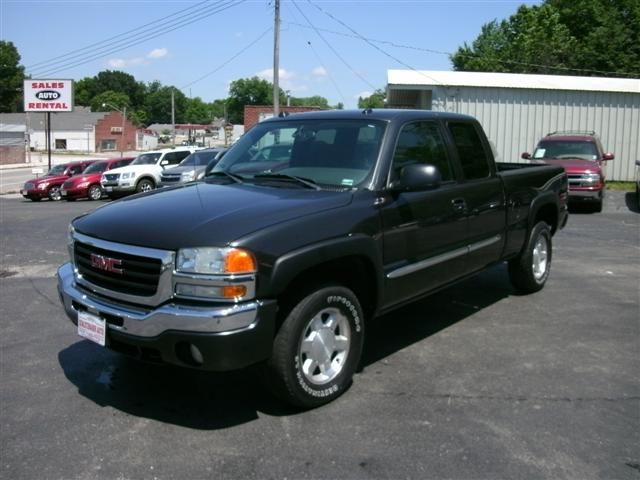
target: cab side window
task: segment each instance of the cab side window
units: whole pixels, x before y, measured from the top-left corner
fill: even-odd
[[[163,160],[166,160],[168,163],[168,165],[175,165],[179,163],[191,153],[190,151],[178,151],[176,152],[170,152],[166,154]]]
[[[451,122],[447,125],[453,138],[465,179],[479,179],[489,177],[490,173],[489,162],[481,140],[476,129],[472,123]]]
[[[415,163],[435,165],[438,168],[443,182],[445,182],[453,180],[452,169],[447,154],[445,144],[436,123],[423,121],[425,122],[416,122],[405,125],[400,133],[393,160],[392,173],[393,178],[399,178],[400,171],[404,166]]]

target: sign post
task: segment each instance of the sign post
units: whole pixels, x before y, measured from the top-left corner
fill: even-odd
[[[48,161],[49,171],[51,168],[51,112],[69,112],[73,111],[73,80],[67,79],[60,80],[48,79],[29,79],[23,81],[24,103],[24,112],[46,112],[46,142],[48,154]]]

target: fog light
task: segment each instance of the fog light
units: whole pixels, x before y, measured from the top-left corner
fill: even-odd
[[[223,293],[221,287],[217,287],[203,286],[190,284],[176,283],[176,294],[191,297],[210,298],[208,299],[221,297]]]
[[[190,352],[194,362],[199,365],[202,365],[204,361],[203,356],[201,352],[195,345],[191,344],[190,345]]]

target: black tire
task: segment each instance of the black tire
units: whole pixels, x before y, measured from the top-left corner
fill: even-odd
[[[600,200],[596,202],[593,206],[593,210],[595,213],[599,213],[602,212],[603,206],[603,201],[601,198]]]
[[[140,180],[139,180],[136,186],[136,192],[138,193],[150,191],[154,189],[155,189],[155,185],[153,181],[149,179],[144,178]]]
[[[52,186],[48,191],[48,196],[51,201],[59,201],[63,198],[62,197],[60,189],[60,186]]]
[[[102,197],[102,190],[100,186],[96,184],[94,184],[89,187],[87,195],[88,195],[88,199],[94,201],[100,200]]]
[[[358,300],[351,290],[338,286],[330,286],[318,290],[305,297],[290,311],[275,338],[271,357],[267,364],[267,386],[280,398],[286,402],[297,407],[312,408],[328,403],[342,394],[351,385],[353,376],[359,364],[364,340],[364,317]]]
[[[550,226],[544,222],[538,222],[532,229],[528,240],[524,250],[519,256],[509,261],[508,268],[510,280],[512,284],[518,292],[525,294],[537,292],[543,288],[548,278],[550,272],[552,256],[552,240]]]

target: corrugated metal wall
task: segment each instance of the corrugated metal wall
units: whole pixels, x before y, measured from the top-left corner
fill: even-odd
[[[533,90],[467,87],[448,88],[435,86],[424,89],[432,91],[432,110],[471,114],[480,121],[490,139],[495,145],[501,161],[521,162],[520,154],[525,151],[531,152],[540,138],[550,132],[560,130],[593,130],[600,135],[605,150],[615,154],[615,159],[607,164],[606,173],[608,179],[632,181],[635,174],[635,160],[640,158],[640,85],[638,94],[624,93],[545,90]]]

